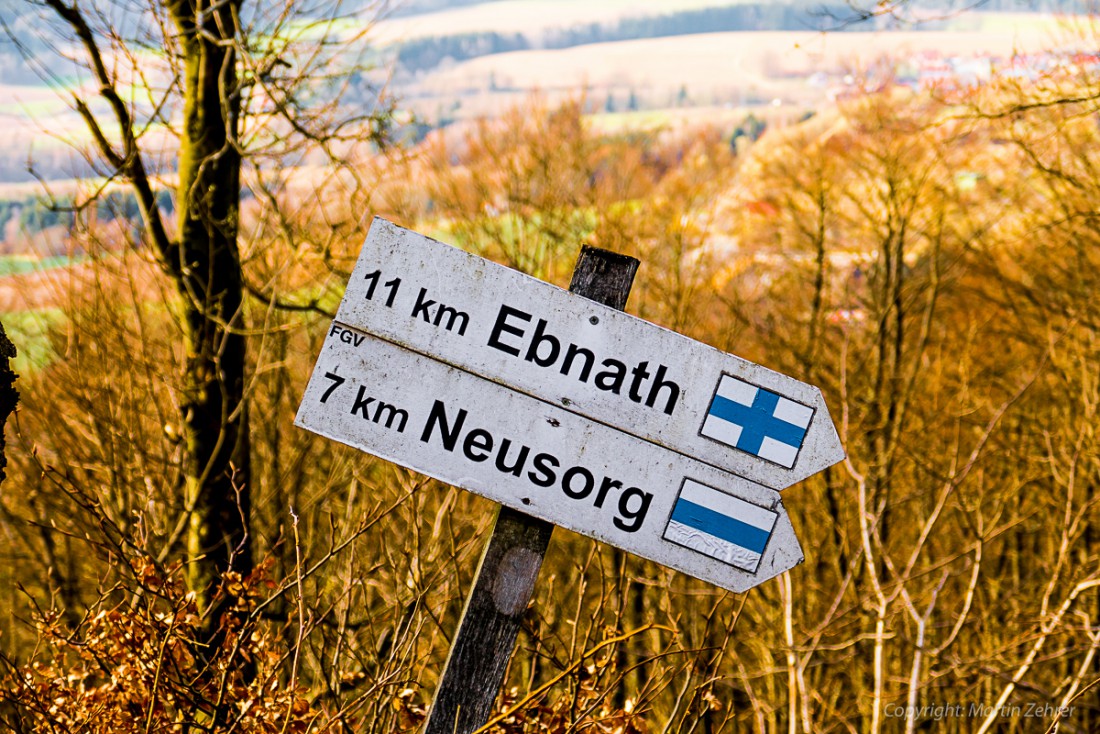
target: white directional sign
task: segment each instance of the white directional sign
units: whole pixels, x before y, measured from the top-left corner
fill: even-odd
[[[608,307],[382,220],[375,219],[336,317],[337,322],[384,338],[414,351],[643,439],[780,491],[844,458],[844,453],[823,398],[817,388]]]
[[[295,424],[733,591],[744,591],[797,565],[803,556],[778,491],[840,460],[844,454],[819,389],[376,218],[354,271],[299,408]]]
[[[331,327],[296,417],[297,425],[461,487],[511,507],[729,589],[742,592],[801,563],[803,556],[778,492],[585,417],[553,403],[540,400],[335,321]]]

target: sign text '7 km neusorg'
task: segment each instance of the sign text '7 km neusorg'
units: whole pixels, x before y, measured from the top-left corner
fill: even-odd
[[[555,406],[334,322],[304,396],[295,422],[300,426],[575,531],[735,591],[743,591],[798,564],[803,555],[777,492]]]

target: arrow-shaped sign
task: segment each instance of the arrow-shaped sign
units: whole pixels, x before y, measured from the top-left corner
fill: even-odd
[[[295,422],[302,427],[466,489],[519,510],[734,591],[744,591],[793,567],[804,558],[778,492],[548,403],[334,322],[308,385]]]
[[[336,320],[453,366],[668,449],[779,491],[841,460],[845,453],[818,388],[419,234],[376,218],[353,272]]]

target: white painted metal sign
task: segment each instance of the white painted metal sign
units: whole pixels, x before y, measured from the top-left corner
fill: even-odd
[[[779,491],[843,459],[844,453],[823,398],[817,388],[380,219],[375,219],[335,320],[364,331],[650,442]]]
[[[744,591],[795,566],[803,557],[778,491],[840,460],[844,454],[819,389],[470,254],[376,218],[300,406],[295,424],[733,591]]]
[[[410,468],[733,591],[744,591],[795,566],[803,555],[777,491],[568,410],[345,325],[339,316],[330,329],[298,412],[295,424]],[[344,300],[379,300],[383,309],[404,305],[403,290],[431,275],[430,284],[443,282],[442,267],[423,273],[406,269],[375,278],[367,298],[362,283]],[[476,312],[443,312],[446,301],[436,301],[428,290],[413,300],[420,305],[432,300],[430,326],[469,339],[475,335]],[[644,406],[649,389],[657,406],[666,392],[658,379],[640,380],[635,392]],[[534,307],[521,293],[511,295],[516,306]],[[734,385],[730,400],[743,399],[744,389]],[[587,311],[602,320],[610,310]],[[590,338],[585,338],[586,349],[600,347]]]

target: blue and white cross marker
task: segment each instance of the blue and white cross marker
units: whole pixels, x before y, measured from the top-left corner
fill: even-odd
[[[715,440],[787,468],[793,467],[814,413],[814,409],[724,373],[719,382],[700,433]]]
[[[750,503],[686,478],[664,533],[665,539],[751,573],[756,572],[778,516],[776,512]]]

